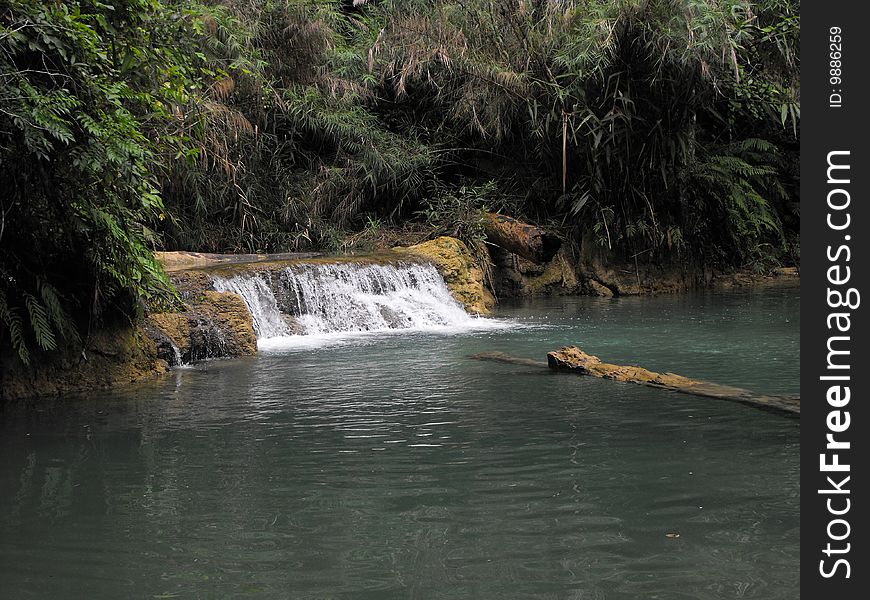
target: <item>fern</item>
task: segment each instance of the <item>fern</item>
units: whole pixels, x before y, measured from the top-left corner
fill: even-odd
[[[56,289],[40,277],[37,282],[41,300],[48,314],[53,329],[65,339],[75,344],[80,343],[80,338],[73,322],[69,315],[65,309]]]
[[[44,306],[31,294],[24,292],[23,295],[30,319],[30,325],[32,329],[36,343],[44,350],[54,350],[57,346],[56,339],[52,330],[51,321],[48,313]]]
[[[25,339],[25,334],[23,321],[16,308],[8,305],[5,293],[0,288],[0,319],[7,329],[12,347],[16,352],[23,364],[30,365],[30,356]]]

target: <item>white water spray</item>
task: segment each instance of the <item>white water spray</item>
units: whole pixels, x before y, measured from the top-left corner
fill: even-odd
[[[217,291],[237,293],[244,299],[253,317],[254,328],[258,338],[268,338],[289,335],[290,331],[285,319],[278,308],[276,298],[271,288],[268,274],[257,273],[249,276],[242,275],[233,277],[229,279],[215,278],[214,286]]]

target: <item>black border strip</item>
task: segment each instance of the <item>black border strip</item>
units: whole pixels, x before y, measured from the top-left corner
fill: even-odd
[[[801,360],[801,590],[805,598],[828,598],[842,600],[867,597],[870,589],[864,583],[870,570],[866,549],[870,541],[866,528],[866,496],[857,489],[867,489],[867,448],[862,439],[868,430],[865,405],[868,395],[865,347],[868,343],[866,308],[857,300],[861,292],[870,290],[866,285],[870,263],[866,233],[870,227],[868,184],[870,169],[867,158],[869,101],[866,82],[870,49],[867,21],[859,17],[866,5],[860,2],[811,0],[801,6],[801,274],[802,296]],[[820,464],[821,454],[829,465],[825,471]],[[842,300],[853,306],[835,306]],[[829,172],[829,161],[838,167]],[[829,448],[827,434],[835,441]],[[829,466],[836,461],[841,467]]]

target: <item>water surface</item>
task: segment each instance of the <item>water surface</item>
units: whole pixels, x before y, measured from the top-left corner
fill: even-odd
[[[610,362],[626,362],[773,393],[798,393],[799,290],[777,290],[626,299],[557,298],[501,307],[497,318],[508,321],[507,328],[330,337],[308,345],[272,344],[256,358],[203,363],[177,371],[163,381],[125,390],[3,407],[0,419],[0,598],[520,598],[613,599],[798,598],[799,522],[798,421],[737,404],[520,366],[468,360],[469,353],[497,350],[541,360],[547,351],[572,342]]]

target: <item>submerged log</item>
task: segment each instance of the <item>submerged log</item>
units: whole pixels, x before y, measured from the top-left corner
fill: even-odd
[[[514,364],[539,368],[547,366],[547,362],[543,361],[513,356],[503,352],[497,351],[483,352],[468,356],[475,360],[500,362],[510,364]]]
[[[598,357],[586,353],[578,346],[570,346],[547,354],[548,364],[551,369],[574,372],[578,374],[639,384],[700,396],[730,400],[787,413],[798,415],[800,411],[800,400],[796,397],[759,394],[740,388],[692,379],[672,373],[658,373],[641,367],[616,365],[602,362]]]
[[[541,228],[521,222],[511,217],[493,213],[488,213],[484,220],[484,229],[488,242],[520,256],[535,263],[541,264],[549,262],[555,255],[561,246],[561,239]]]

